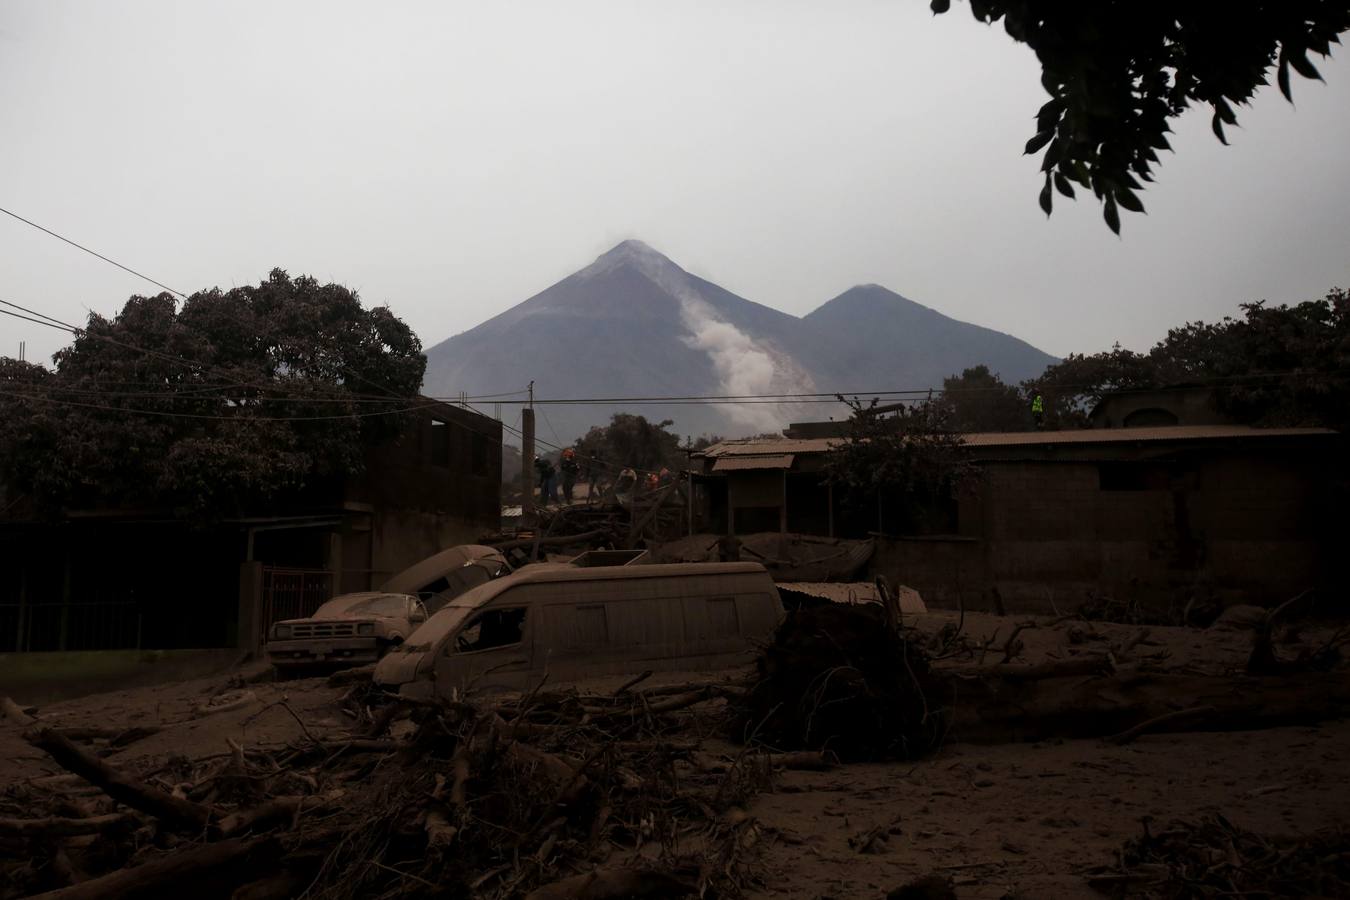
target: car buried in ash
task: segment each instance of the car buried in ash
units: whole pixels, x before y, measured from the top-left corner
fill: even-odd
[[[399,644],[428,617],[426,607],[417,597],[401,593],[361,592],[342,595],[326,602],[310,618],[281,621],[272,626],[266,650],[270,662],[280,670],[295,670],[323,666],[344,666],[374,663],[392,646]]]
[[[266,657],[280,672],[294,674],[306,669],[353,666],[376,662],[391,648],[397,646],[432,615],[460,594],[509,572],[509,566],[498,550],[482,545],[458,545],[433,555],[388,579],[374,591],[344,594],[327,601],[309,617],[276,622],[267,630]]]

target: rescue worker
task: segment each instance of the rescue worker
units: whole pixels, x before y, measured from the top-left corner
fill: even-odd
[[[598,497],[598,490],[601,473],[601,458],[586,457],[584,476],[588,486],[588,502],[594,502]]]
[[[1044,408],[1044,402],[1041,394],[1038,392],[1034,394],[1031,405],[1031,410],[1036,428],[1039,429],[1043,426]]]
[[[555,475],[555,467],[546,457],[536,456],[534,463],[540,487],[540,504],[547,504],[554,499],[553,482]]]
[[[569,447],[563,450],[560,462],[562,493],[564,502],[571,504],[573,500],[573,491],[580,469],[574,449]]]

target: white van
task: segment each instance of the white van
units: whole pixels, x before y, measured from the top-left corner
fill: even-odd
[[[767,641],[783,617],[783,607],[771,577],[759,563],[684,563],[581,567],[564,564],[534,564],[465,592],[431,617],[378,663],[373,678],[378,685],[412,696],[448,695],[452,690],[525,690],[547,675],[553,683],[605,675],[658,671],[714,669],[751,660],[758,644]]]

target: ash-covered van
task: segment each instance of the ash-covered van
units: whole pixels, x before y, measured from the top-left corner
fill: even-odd
[[[375,671],[375,683],[414,696],[447,695],[454,690],[523,690],[548,674],[551,682],[637,672],[712,669],[750,660],[760,642],[767,641],[783,616],[783,607],[769,573],[758,563],[684,563],[581,567],[565,564],[532,564],[460,595],[429,619],[381,660]]]

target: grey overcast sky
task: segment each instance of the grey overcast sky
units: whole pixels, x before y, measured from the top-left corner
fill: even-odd
[[[1213,138],[1203,109],[1186,116],[1145,200],[1148,216],[1124,214],[1123,237],[1111,235],[1094,203],[1061,201],[1048,222],[1036,206],[1038,161],[1020,154],[1044,97],[1033,52],[974,20],[963,2],[936,19],[921,0],[803,0],[451,2],[249,2],[0,0],[0,204],[184,291],[260,281],[274,265],[357,287],[366,303],[388,303],[430,346],[529,297],[628,236],[642,239],[690,270],[750,299],[799,315],[857,283],[877,282],[951,316],[1008,331],[1058,355],[1122,344],[1144,350],[1176,323],[1233,313],[1242,300],[1308,300],[1350,280],[1350,68],[1345,47],[1320,65],[1328,84],[1294,79],[1294,108],[1269,87],[1244,111],[1226,149]],[[89,310],[112,314],[130,294],[155,288],[13,220],[0,216],[0,297],[81,322]],[[44,360],[65,341],[61,334],[7,318],[0,321],[0,353],[13,355],[26,339],[29,359]]]

